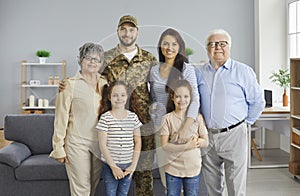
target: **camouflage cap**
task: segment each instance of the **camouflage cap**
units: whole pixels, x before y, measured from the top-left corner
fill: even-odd
[[[134,16],[128,15],[124,15],[126,16],[122,16],[119,21],[118,27],[119,27],[124,23],[128,22],[131,23],[136,27],[138,26],[138,24],[137,20]]]

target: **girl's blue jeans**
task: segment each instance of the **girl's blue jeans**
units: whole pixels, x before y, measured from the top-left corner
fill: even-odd
[[[167,173],[166,174],[166,178],[167,192],[167,196],[180,196],[181,190],[183,186],[184,195],[187,196],[198,196],[199,189],[200,175],[198,174],[197,176],[191,177],[184,177],[184,178],[173,176]]]
[[[129,175],[125,176],[123,179],[117,180],[114,177],[111,169],[108,164],[103,162],[102,169],[102,177],[104,182],[105,190],[105,195],[108,196],[127,196],[131,184],[132,178],[129,179]],[[130,163],[128,164],[117,164],[118,167],[125,171],[125,169],[129,167],[132,164]]]

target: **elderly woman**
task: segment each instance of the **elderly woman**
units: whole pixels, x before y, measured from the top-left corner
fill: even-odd
[[[91,43],[85,43],[79,50],[78,62],[81,68],[74,77],[66,79],[65,84],[65,90],[57,94],[56,101],[56,105],[53,140],[53,150],[50,155],[59,162],[65,164],[69,180],[71,195],[94,195],[95,190],[99,181],[101,169],[101,163],[98,158],[100,155],[95,127],[98,121],[98,116],[101,97],[101,90],[107,80],[99,75],[98,71],[102,65],[104,51],[100,45]]]

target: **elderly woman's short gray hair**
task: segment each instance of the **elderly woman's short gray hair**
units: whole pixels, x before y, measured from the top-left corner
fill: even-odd
[[[222,29],[217,29],[210,31],[207,36],[205,42],[205,46],[207,47],[209,40],[212,36],[217,35],[224,35],[229,39],[227,40],[228,42],[229,47],[231,47],[231,38],[230,34],[226,31]]]
[[[85,57],[90,55],[91,54],[98,54],[100,58],[101,63],[103,63],[104,59],[104,51],[102,46],[98,44],[90,43],[85,43],[84,45],[79,48],[79,52],[78,61],[79,65],[81,65],[81,63]]]

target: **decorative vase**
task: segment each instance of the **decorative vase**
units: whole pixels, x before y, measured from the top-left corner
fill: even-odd
[[[39,57],[39,60],[40,64],[45,64],[46,62],[47,57]]]
[[[283,106],[288,106],[288,97],[286,93],[286,89],[284,89],[284,92],[282,96]]]

